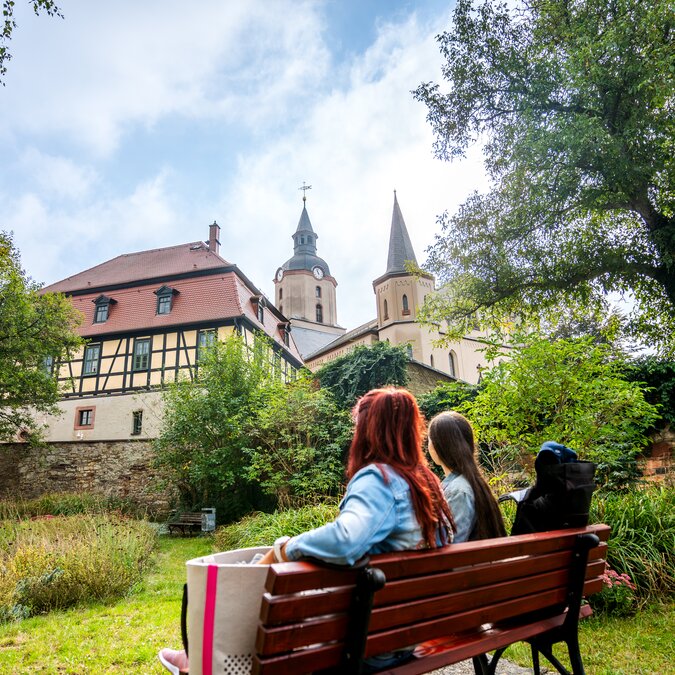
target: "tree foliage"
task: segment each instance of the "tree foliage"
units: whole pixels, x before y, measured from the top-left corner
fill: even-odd
[[[259,483],[265,492],[275,496],[278,506],[285,508],[320,503],[327,497],[339,495],[344,481],[344,455],[352,436],[352,422],[349,413],[338,409],[329,392],[318,388],[313,378],[305,376],[287,386],[279,386],[263,408],[257,411],[255,418],[249,421],[248,430],[252,447],[247,452],[249,459],[248,477]]]
[[[479,386],[460,381],[442,383],[430,392],[417,396],[418,406],[428,421],[430,420],[437,414],[444,411],[453,410],[475,399],[479,391]]]
[[[458,0],[451,29],[438,36],[446,84],[423,83],[413,94],[428,106],[428,117],[436,136],[435,153],[444,160],[462,156],[470,144],[481,140],[493,187],[488,194],[471,196],[455,215],[441,217],[442,232],[430,250],[428,265],[446,287],[425,308],[428,320],[449,319],[457,334],[465,334],[476,320],[497,323],[513,313],[536,315],[562,307],[600,306],[609,291],[629,294],[636,302],[629,329],[669,349],[675,348],[675,7],[671,0],[518,0],[512,4],[489,0]]]
[[[219,519],[229,521],[251,511],[256,505],[256,488],[246,477],[247,458],[244,450],[250,445],[245,430],[258,410],[265,405],[270,395],[269,388],[273,378],[269,357],[269,345],[263,340],[258,341],[250,352],[240,337],[235,335],[222,342],[218,342],[200,355],[199,376],[195,380],[183,379],[169,386],[163,394],[164,402],[163,430],[156,442],[157,464],[179,491],[182,504],[190,508],[216,506]]]
[[[646,384],[646,397],[649,402],[657,406],[659,411],[659,418],[656,426],[668,424],[671,428],[675,430],[675,361],[671,360],[660,359],[654,356],[645,356],[628,363],[626,369],[626,377],[630,380]]]
[[[0,37],[0,83],[4,84],[3,79],[7,72],[7,68],[6,64],[12,57],[8,47],[8,43],[11,39],[13,32],[17,25],[14,16],[15,0],[3,0],[2,4],[3,18],[3,28]],[[28,0],[36,15],[45,12],[50,16],[58,16],[63,18],[61,11],[54,0]]]
[[[480,440],[495,457],[516,460],[528,455],[534,456],[544,441],[555,440],[576,449],[581,459],[598,462],[598,477],[601,483],[615,486],[627,484],[637,476],[636,456],[647,444],[647,433],[658,416],[657,409],[645,400],[643,388],[639,383],[627,381],[624,370],[626,361],[607,344],[595,344],[592,338],[583,338],[552,341],[535,335],[519,336],[519,344],[514,344],[509,358],[493,365],[484,378],[480,392],[473,402],[465,404],[462,410],[474,424]]]
[[[53,364],[66,358],[81,345],[81,340],[76,331],[81,319],[80,315],[63,295],[50,293],[41,295],[37,284],[30,280],[20,266],[19,254],[14,247],[11,235],[0,232],[0,440],[15,441],[17,432],[29,440],[38,440],[40,429],[33,416],[35,411],[55,413],[59,394],[57,381],[52,371]]]
[[[358,346],[349,353],[330,362],[317,371],[316,376],[321,386],[331,392],[340,407],[351,408],[358,398],[372,389],[388,385],[403,386],[407,384],[407,357],[405,345],[392,346],[387,342],[378,342],[371,346]]]
[[[157,463],[168,480],[178,487],[182,506],[190,509],[215,505],[219,521],[229,522],[256,509],[265,509],[318,502],[321,496],[337,495],[344,477],[343,452],[350,438],[351,422],[348,414],[338,410],[329,392],[319,390],[310,375],[301,375],[298,381],[287,385],[281,381],[271,341],[259,335],[252,349],[247,348],[240,336],[232,335],[223,342],[217,342],[200,357],[198,377],[194,380],[184,379],[169,386],[164,394],[163,430],[156,443]]]

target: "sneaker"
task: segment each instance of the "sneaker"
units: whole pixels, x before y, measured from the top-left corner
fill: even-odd
[[[178,675],[189,672],[189,667],[188,656],[184,650],[174,650],[165,648],[159,651],[158,657],[163,666],[173,674],[171,675]]]

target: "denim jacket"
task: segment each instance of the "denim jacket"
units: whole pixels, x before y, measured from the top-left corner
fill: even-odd
[[[443,480],[441,484],[455,522],[456,530],[453,541],[457,543],[467,541],[475,525],[476,519],[474,491],[464,476],[451,472]]]
[[[340,505],[340,512],[335,521],[291,538],[286,544],[285,553],[289,560],[297,560],[303,557],[314,557],[331,563],[351,565],[365,555],[401,550],[424,548],[426,544],[413,509],[408,482],[388,465],[380,464],[369,464],[358,471],[349,482],[345,496]]]

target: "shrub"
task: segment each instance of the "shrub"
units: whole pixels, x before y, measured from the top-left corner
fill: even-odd
[[[465,382],[456,381],[452,382],[442,383],[430,392],[418,396],[417,399],[419,407],[427,419],[431,420],[437,413],[455,409],[462,404],[475,399],[479,391],[479,387]]]
[[[116,515],[91,514],[74,516],[40,517],[36,519],[15,521],[3,520],[0,524],[0,620],[18,619],[92,600],[104,601],[123,596],[139,581],[156,542],[155,530],[147,522],[130,520]]]
[[[337,516],[338,510],[337,501],[329,501],[323,504],[279,511],[271,514],[263,513],[256,513],[245,517],[238,522],[218,529],[214,538],[214,545],[218,551],[222,551],[259,546],[272,545],[276,538],[284,535],[293,536],[322,525],[333,520]]]
[[[352,420],[348,412],[338,409],[329,393],[318,388],[314,380],[303,377],[286,386],[281,385],[270,396],[265,406],[258,410],[245,429],[252,447],[245,450],[249,460],[247,472],[249,479],[258,482],[265,493],[275,497],[277,508],[287,508],[319,503],[329,496],[335,496],[342,490],[345,469],[342,457],[352,437]]]
[[[638,602],[642,605],[663,595],[672,595],[675,591],[675,492],[673,488],[651,487],[621,492],[595,495],[591,507],[591,522],[604,522],[611,527],[607,558],[608,566],[619,574],[627,574],[633,581]]]
[[[358,398],[372,389],[390,385],[405,386],[408,380],[407,371],[408,358],[405,345],[392,346],[384,340],[371,346],[359,345],[349,353],[330,362],[317,371],[316,376],[322,388],[328,389],[333,395],[338,405],[343,409],[351,408]]]
[[[479,393],[474,401],[465,403],[460,409],[472,422],[480,440],[487,448],[487,454],[500,460],[498,474],[505,468],[509,470],[509,463],[517,464],[522,455],[535,456],[544,440],[557,440],[578,451],[580,458],[598,463],[595,480],[612,488],[629,486],[639,478],[635,458],[647,443],[647,432],[657,418],[657,409],[645,400],[641,385],[626,380],[623,371],[623,359],[607,344],[595,344],[591,338],[550,341],[535,334],[521,336],[521,343],[515,343],[508,359],[494,365],[485,376]]]

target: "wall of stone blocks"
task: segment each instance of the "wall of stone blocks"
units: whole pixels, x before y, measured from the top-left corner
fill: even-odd
[[[7,498],[33,499],[49,493],[87,493],[126,499],[146,509],[149,514],[160,518],[167,515],[177,496],[170,488],[161,488],[152,464],[154,453],[150,441],[90,441],[82,443],[50,443],[42,447],[32,448],[24,443],[0,445],[0,499]]]

